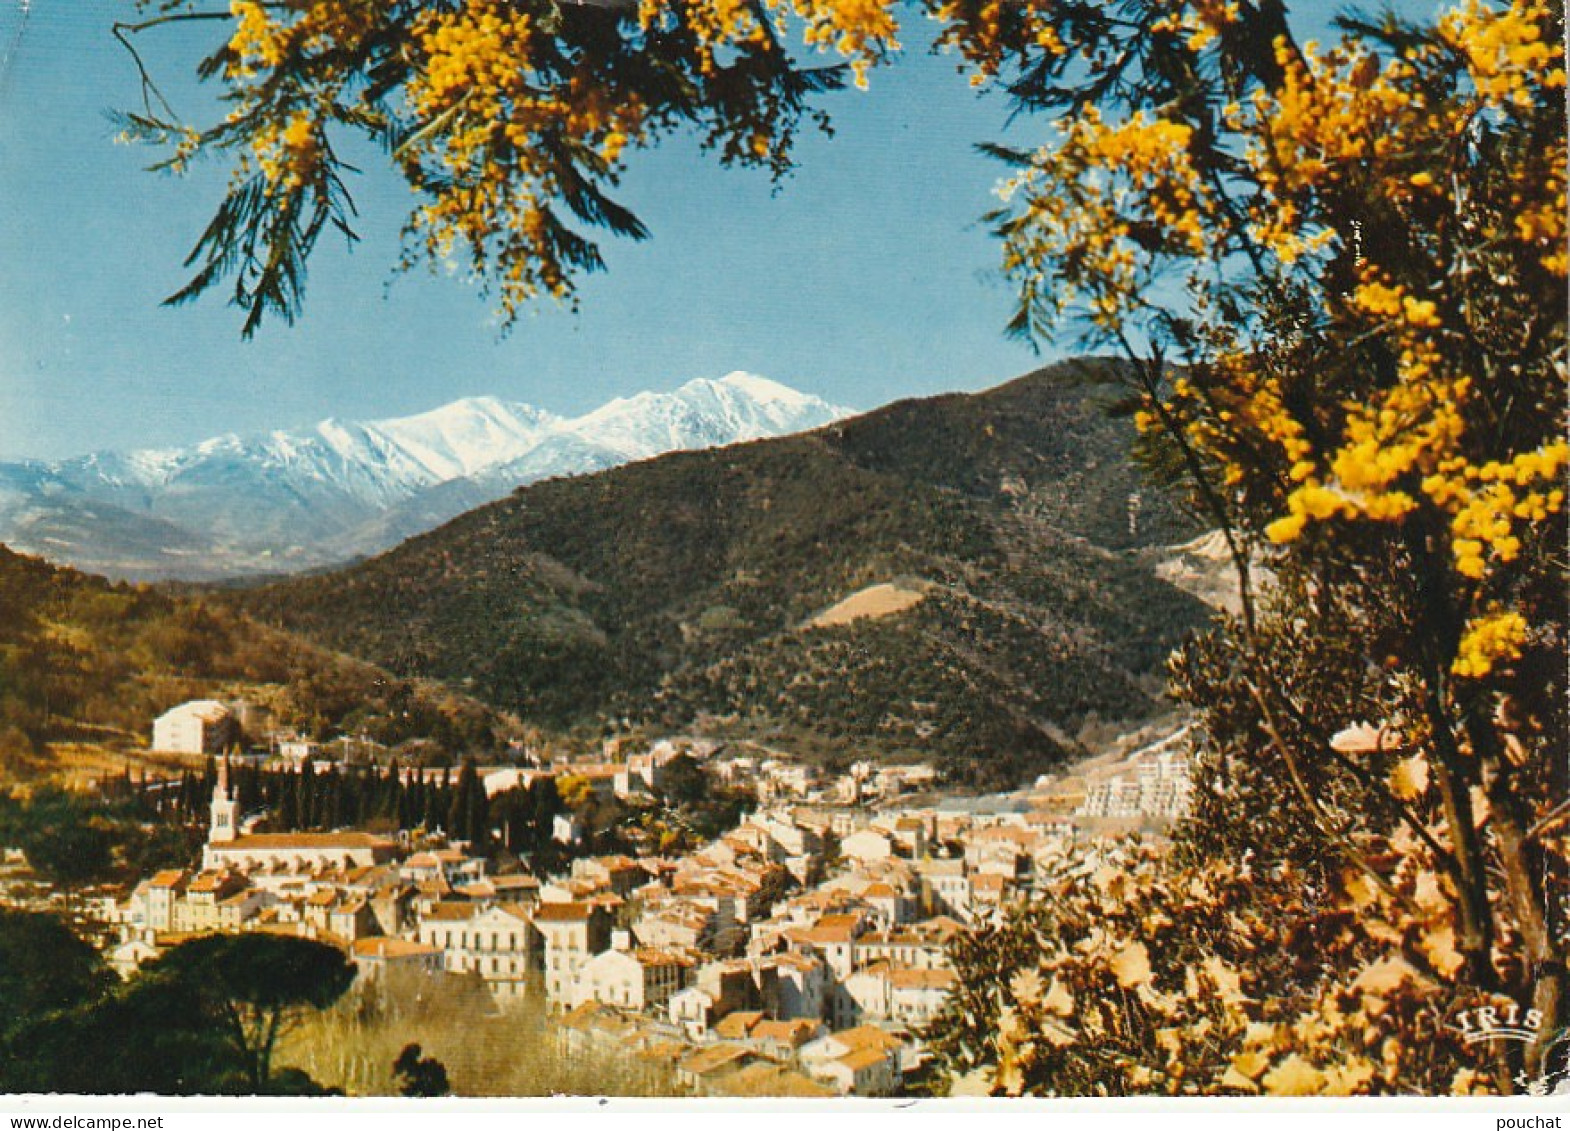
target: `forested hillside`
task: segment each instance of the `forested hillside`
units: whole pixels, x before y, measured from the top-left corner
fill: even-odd
[[[456,751],[491,746],[506,724],[493,711],[448,690],[394,678],[371,665],[341,657],[257,623],[236,610],[208,600],[177,596],[140,586],[115,584],[0,548],[0,781],[34,777],[57,770],[64,751],[135,751],[146,746],[153,717],[180,701],[212,695],[242,695],[271,708],[280,723],[326,736],[347,728],[389,743],[428,736]]]
[[[1081,363],[1031,375],[985,394],[906,402],[812,433],[712,451],[674,455],[591,476],[538,483],[358,567],[242,593],[234,600],[264,620],[405,674],[447,680],[544,726],[591,728],[610,722],[710,729],[840,752],[935,753],[965,776],[1007,781],[1062,757],[1087,719],[1138,719],[1158,710],[1161,665],[1173,644],[1205,619],[1206,609],[1135,562],[1133,550],[1179,540],[1194,530],[1169,502],[1150,491],[1126,457],[1132,429],[1107,414],[1108,387],[1085,384],[1101,363]],[[808,626],[815,614],[868,586],[895,583],[925,595],[911,610],[830,627]]]

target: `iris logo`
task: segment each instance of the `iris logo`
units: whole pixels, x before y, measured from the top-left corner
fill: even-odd
[[[1542,1013],[1535,1009],[1523,1009],[1513,1002],[1505,1006],[1483,1006],[1459,1012],[1451,1029],[1459,1034],[1466,1045],[1477,1045],[1497,1041],[1536,1042],[1542,1032]],[[1524,1095],[1541,1096],[1570,1094],[1570,1029],[1555,1034],[1542,1059],[1540,1073],[1535,1079],[1523,1073],[1516,1075],[1515,1084]]]
[[[1523,1011],[1512,1001],[1507,1007],[1483,1006],[1458,1012],[1456,1024],[1450,1027],[1459,1032],[1464,1043],[1470,1045],[1500,1040],[1531,1042],[1537,1040],[1542,1024],[1542,1013],[1535,1009]]]

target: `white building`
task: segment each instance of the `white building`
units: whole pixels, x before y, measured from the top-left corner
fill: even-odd
[[[313,740],[298,736],[280,737],[276,743],[276,753],[278,757],[297,766],[305,762],[317,759],[321,756],[321,745]]]
[[[542,903],[532,911],[533,922],[543,939],[545,986],[548,999],[555,1004],[567,1005],[571,1000],[578,973],[590,959],[604,949],[609,940],[609,918],[601,907],[581,902]]]
[[[529,789],[535,781],[552,777],[549,773],[541,770],[521,767],[504,767],[482,772],[481,779],[487,798],[512,789]]]
[[[843,838],[840,844],[840,852],[845,859],[865,863],[885,860],[894,855],[894,845],[890,835],[871,829],[864,829]]]
[[[968,919],[970,914],[971,886],[964,859],[928,859],[917,862],[916,868],[921,886],[922,898],[928,912],[934,915],[946,914]]]
[[[381,936],[356,939],[351,945],[351,959],[360,972],[367,977],[377,977],[387,970],[409,969],[428,974],[440,973],[443,965],[443,954],[435,947],[419,941]]]
[[[569,812],[557,813],[553,818],[552,837],[556,842],[566,845],[573,845],[579,843],[583,838],[584,832],[582,824],[576,816]]]
[[[506,904],[484,908],[471,904],[441,903],[420,921],[417,940],[441,952],[443,968],[449,972],[477,974],[500,1000],[524,997],[529,976],[539,965],[539,948],[529,914],[523,906]]]
[[[210,808],[210,830],[203,857],[203,872],[231,871],[248,878],[259,887],[280,887],[291,878],[329,868],[368,867],[392,860],[397,854],[397,844],[390,839],[361,832],[244,834],[239,831],[238,804],[228,789],[227,763],[221,764]]]
[[[693,963],[685,957],[650,948],[631,948],[624,932],[617,932],[616,945],[586,961],[579,970],[574,984],[573,1005],[594,1001],[635,1011],[658,1008],[683,989]]]
[[[1179,753],[1164,753],[1134,766],[1128,774],[1116,774],[1091,787],[1080,813],[1085,816],[1118,818],[1155,817],[1176,818],[1186,812],[1192,792],[1192,784],[1185,759]]]
[[[158,752],[200,754],[217,754],[240,739],[240,727],[233,711],[224,703],[214,700],[195,700],[174,707],[154,720],[152,731],[152,749]]]
[[[917,969],[897,966],[884,962],[859,970],[845,980],[845,993],[856,1003],[858,1021],[890,1021],[914,1027],[924,1026],[942,1009],[954,987],[956,976],[951,969]]]
[[[1187,811],[1193,788],[1189,766],[1187,728],[1133,754],[1120,767],[1120,771],[1090,787],[1079,813],[1083,816],[1124,818],[1139,817],[1179,818]]]
[[[665,767],[682,753],[666,741],[655,744],[648,752],[631,756],[618,771],[614,779],[614,791],[618,797],[626,797],[634,793],[647,794],[658,794],[666,781]]]
[[[700,1040],[706,1035],[715,1016],[715,1001],[713,995],[695,985],[678,990],[667,1001],[668,1018],[672,1024],[681,1028],[691,1040]]]
[[[157,934],[172,931],[176,905],[184,892],[189,879],[183,870],[174,869],[159,872],[138,884],[129,898],[123,918],[132,937],[150,939]]]
[[[107,961],[111,968],[123,979],[130,979],[144,963],[161,956],[164,950],[140,938],[133,938],[108,951]]]
[[[868,1024],[834,1033],[804,1045],[800,1050],[800,1059],[810,1076],[832,1086],[842,1095],[880,1096],[893,1094],[900,1080],[900,1059],[903,1041]]]

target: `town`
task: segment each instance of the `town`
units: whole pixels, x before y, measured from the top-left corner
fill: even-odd
[[[634,853],[596,853],[584,822],[571,807],[553,815],[549,835],[561,868],[546,875],[494,860],[441,829],[270,831],[266,812],[242,813],[234,781],[244,705],[204,700],[177,706],[154,723],[154,750],[217,757],[200,867],[165,870],[90,903],[112,966],[124,976],[183,940],[211,932],[265,931],[314,939],[344,948],[366,982],[387,976],[479,979],[500,1010],[543,996],[564,1043],[612,1043],[668,1070],[690,1094],[741,1096],[883,1096],[902,1093],[928,1065],[920,1031],[942,1008],[955,982],[946,946],[955,935],[1031,895],[1048,869],[1068,859],[1093,865],[1104,848],[1135,833],[1157,836],[1187,808],[1191,787],[1182,728],[1132,735],[1103,756],[1014,793],[975,797],[946,789],[931,765],[854,763],[837,775],[783,754],[699,739],[667,738],[630,751],[609,744],[594,757],[477,769],[487,796],[549,780],[582,797],[638,805],[659,796],[680,766],[697,764],[707,784],[753,799],[736,823],[711,840],[676,854],[647,842]],[[277,736],[260,759],[331,764],[331,749]]]

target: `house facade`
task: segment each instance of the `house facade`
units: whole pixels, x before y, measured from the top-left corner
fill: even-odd
[[[218,754],[240,739],[241,733],[237,717],[229,706],[216,700],[195,700],[175,706],[154,720],[152,728],[152,749],[157,752],[196,754]]]

